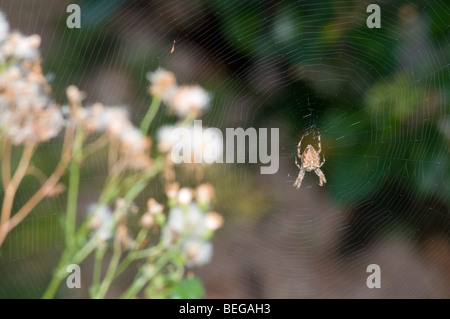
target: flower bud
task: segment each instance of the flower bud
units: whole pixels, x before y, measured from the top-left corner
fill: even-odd
[[[148,74],[147,77],[151,84],[149,88],[149,93],[153,96],[163,99],[166,99],[172,89],[176,84],[176,79],[174,73],[165,70],[159,67],[156,71]]]
[[[164,206],[162,205],[153,198],[150,198],[147,202],[147,209],[150,214],[154,215],[158,214],[162,212],[164,208]]]
[[[191,189],[187,188],[184,187],[179,190],[177,197],[177,201],[179,205],[184,206],[190,204],[193,198],[193,193]]]
[[[169,199],[173,199],[176,198],[179,190],[179,184],[177,183],[171,183],[166,186],[165,191],[166,194]]]
[[[70,104],[73,105],[80,105],[82,100],[85,98],[85,94],[78,89],[78,87],[72,85],[68,87],[67,86],[66,93],[67,97]]]
[[[143,214],[140,220],[140,226],[146,229],[150,229],[154,224],[154,217],[151,213],[147,212],[148,213]]]
[[[208,205],[214,197],[214,189],[212,185],[207,183],[206,183],[199,185],[196,189],[195,194],[197,202],[201,205]]]
[[[206,214],[205,221],[205,226],[207,230],[214,231],[222,227],[224,221],[222,216],[216,212],[209,212]]]

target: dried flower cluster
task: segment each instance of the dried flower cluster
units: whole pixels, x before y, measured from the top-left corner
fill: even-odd
[[[95,236],[97,237],[99,244],[103,244],[108,239],[112,238],[114,225],[113,216],[112,212],[108,206],[104,204],[92,207],[91,210],[91,217],[89,225],[91,229],[95,231]]]
[[[197,85],[185,85],[177,86],[176,79],[174,74],[161,68],[152,73],[149,73],[147,77],[151,84],[150,87],[150,93],[155,96],[163,100],[169,107],[170,111],[171,111],[180,117],[186,117],[190,116],[195,118],[199,116],[208,109],[210,101],[210,97],[207,91],[206,91],[201,87]]]
[[[95,298],[104,298],[111,284],[131,262],[143,261],[135,279],[122,297],[127,298],[136,297],[145,286],[145,294],[150,297],[163,291],[169,297],[171,285],[185,278],[185,267],[201,266],[210,261],[212,254],[211,238],[216,230],[222,226],[223,218],[218,213],[211,211],[211,202],[214,196],[214,188],[209,184],[203,183],[195,189],[181,188],[175,181],[175,173],[168,179],[166,172],[173,172],[174,163],[168,160],[168,155],[174,146],[173,133],[176,127],[182,127],[193,134],[193,120],[202,114],[209,106],[210,96],[201,86],[178,86],[174,73],[161,69],[149,74],[151,105],[142,121],[139,129],[133,125],[125,108],[118,106],[106,106],[101,103],[82,105],[86,95],[75,86],[69,86],[66,91],[68,105],[60,107],[50,98],[51,90],[42,71],[39,51],[40,37],[36,35],[26,37],[17,32],[11,32],[4,15],[0,11],[0,146],[2,151],[1,178],[3,193],[0,220],[0,247],[11,231],[32,212],[39,203],[46,198],[60,195],[67,189],[67,208],[64,216],[66,244],[60,263],[44,295],[47,299],[54,296],[65,277],[67,264],[81,264],[90,254],[95,253],[94,278],[88,294]],[[87,156],[105,150],[109,170],[97,201],[91,205],[84,222],[78,225],[78,197],[82,169],[85,165]],[[62,130],[64,134],[60,160],[49,177],[33,165],[32,161],[38,145],[58,135]],[[134,200],[146,189],[150,189],[150,180],[162,173],[166,184],[167,201],[161,203],[153,198],[148,199],[146,208],[139,218],[138,231],[135,235],[130,219],[140,211]],[[146,135],[162,101],[170,111],[179,117],[178,125],[161,127],[158,133],[157,153],[150,155],[151,139]],[[38,190],[20,207],[14,200],[26,175],[35,175],[41,184]],[[192,138],[186,142],[193,146],[193,152],[201,151],[203,155],[209,141]],[[103,257],[108,249],[114,250],[106,272],[102,277]],[[18,165],[11,161],[14,145],[19,145],[22,150]],[[67,186],[60,181],[66,172],[69,180]],[[153,284],[163,277],[164,288]]]
[[[0,131],[15,144],[26,144],[43,142],[55,137],[61,130],[64,123],[59,106],[54,103],[49,96],[50,88],[41,70],[39,53],[40,37],[36,35],[26,37],[17,32],[9,34],[9,26],[3,14],[0,11],[0,72],[0,98]]]
[[[187,261],[187,266],[191,267],[196,266],[202,266],[210,261],[212,254],[212,245],[209,240],[214,232],[223,225],[223,219],[221,215],[215,212],[209,211],[210,204],[213,199],[214,193],[213,187],[209,184],[202,184],[197,187],[195,191],[188,188],[184,188],[178,189],[178,184],[174,183],[167,186],[166,193],[169,198],[176,200],[176,204],[170,209],[167,223],[162,232],[162,241],[167,245],[171,245],[181,238],[181,249],[186,257]],[[194,203],[194,193],[196,201]]]
[[[80,103],[84,94],[75,87],[72,86],[67,89],[67,95],[72,102],[74,117],[78,124],[83,127],[87,134],[94,133],[107,133],[112,143],[117,143],[123,161],[128,164],[130,168],[143,169],[150,167],[151,163],[149,152],[151,142],[149,138],[143,135],[139,129],[135,127],[129,119],[128,115],[124,108],[118,107],[108,107],[100,103],[96,103],[88,107],[77,107],[75,103]]]
[[[195,163],[197,164],[185,166],[187,172],[189,171],[193,172],[197,180],[202,180],[206,166],[203,164],[208,164],[222,161],[223,148],[222,141],[212,137],[207,127],[201,127],[201,135],[194,127],[194,120],[203,114],[209,107],[211,98],[209,93],[201,87],[197,85],[177,85],[175,75],[171,72],[159,67],[155,72],[148,73],[147,77],[150,82],[149,92],[157,99],[161,101],[168,106],[169,113],[176,114],[179,120],[176,124],[161,126],[156,132],[157,148],[158,151],[165,154],[165,165],[163,173],[164,179],[169,182],[175,181],[176,177],[175,164],[180,164],[180,160],[174,158],[172,151],[183,150],[183,163]],[[202,158],[202,162],[198,163],[194,160],[197,154],[201,154]]]
[[[202,127],[200,132],[195,132],[193,124],[182,131],[177,130],[178,126],[174,125],[165,125],[158,129],[157,136],[157,145],[158,151],[169,154],[177,143],[181,143],[184,150],[186,148],[190,150],[190,163],[194,163],[194,154],[202,154],[203,164],[213,163],[222,160],[223,154],[223,149],[222,141],[211,137],[207,127]]]

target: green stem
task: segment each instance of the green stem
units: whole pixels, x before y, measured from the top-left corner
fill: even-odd
[[[150,257],[152,257],[160,252],[164,249],[164,245],[161,243],[159,243],[159,244],[153,247],[142,250],[141,251],[133,252],[132,256],[134,260]]]
[[[119,265],[115,274],[115,277],[117,277],[137,258],[134,258],[134,253],[135,255],[136,251],[130,251],[124,259]],[[139,249],[148,234],[148,229],[146,229],[142,228],[136,237],[135,246],[134,244],[135,249]]]
[[[115,275],[117,267],[119,263],[122,252],[120,246],[120,244],[116,244],[114,248],[114,252],[109,265],[107,272],[103,281],[101,284],[99,289],[97,293],[94,297],[96,299],[103,299],[106,294],[113,280],[116,276]]]
[[[171,261],[172,255],[171,251],[166,251],[165,254],[161,255],[159,259],[156,262],[153,269],[148,269],[151,265],[147,263],[143,265],[138,276],[138,277],[121,297],[121,299],[129,299],[135,297],[149,281]]]
[[[134,261],[145,258],[150,258],[154,256],[162,251],[164,247],[162,244],[157,244],[159,245],[140,251],[138,251],[130,252],[125,258],[119,265],[115,274],[115,277],[117,277]]]
[[[163,157],[160,157],[155,160],[153,168],[145,172],[141,176],[141,180],[137,181],[135,185],[131,187],[124,197],[126,206],[129,206],[134,199],[138,196],[145,187],[150,179],[156,175],[161,171],[164,162]],[[66,276],[65,270],[67,265],[69,264],[70,257],[75,249],[76,245],[71,246],[67,246],[62,258],[58,266],[55,274],[51,282],[43,296],[43,298],[48,299],[52,298],[56,293],[61,282]],[[94,235],[72,259],[70,263],[79,264],[98,246]],[[86,221],[80,228],[76,235],[76,239],[81,238],[87,235],[89,229]],[[74,240],[73,243],[78,244],[77,240]]]
[[[120,267],[116,273],[116,270],[120,260],[121,250],[116,247],[111,261],[105,279],[102,283],[98,293],[94,298],[103,298],[110,286],[113,279],[119,275],[129,264],[132,260],[124,264],[122,262],[121,266],[125,265],[125,268]],[[124,197],[126,207],[140,194],[147,184],[148,180],[154,176],[160,171],[161,167],[162,160],[160,159],[155,161],[155,165],[153,169],[145,173],[142,179],[136,183],[133,187],[132,186]],[[142,233],[138,234],[139,241],[143,240]]]
[[[182,127],[188,127],[192,125],[193,125],[194,121],[195,121],[195,117],[191,115],[188,115],[181,123],[179,126]]]
[[[107,204],[110,200],[116,196],[119,191],[117,185],[120,184],[119,182],[122,174],[120,173],[109,178],[99,198],[98,203],[101,204]]]
[[[61,259],[56,269],[56,271],[52,279],[43,296],[43,299],[52,299],[56,293],[59,287],[61,282],[64,278],[61,272],[61,270],[65,264],[67,264],[66,260],[67,258],[67,253],[65,252],[61,258]]]
[[[146,135],[151,124],[161,104],[161,99],[156,97],[153,97],[151,104],[144,118],[141,123],[140,128],[142,134]]]
[[[115,278],[116,278],[135,260],[132,253],[128,253],[128,254],[120,264],[118,265],[117,270],[115,273]]]
[[[4,61],[4,62],[0,64],[0,74],[7,70],[10,67],[14,65],[19,62],[19,59],[15,58],[13,58],[8,61]]]
[[[73,259],[73,263],[78,264],[82,262],[97,246],[98,245],[97,240],[95,237],[92,237],[82,249],[75,255]]]
[[[72,246],[74,242],[75,233],[76,227],[76,222],[77,204],[79,187],[80,177],[80,164],[82,153],[82,147],[84,139],[84,135],[82,130],[78,129],[76,133],[74,142],[73,147],[73,155],[74,157],[70,164],[69,169],[68,201],[67,204],[66,229],[66,242],[67,246]]]
[[[135,243],[134,247],[137,249],[140,249],[141,246],[147,236],[149,232],[149,229],[143,228],[138,232],[138,233],[136,237]]]
[[[140,291],[147,283],[151,278],[152,276],[146,277],[148,276],[141,276],[134,280],[133,283],[121,297],[121,299],[129,299],[137,295]]]
[[[59,264],[50,284],[49,285],[43,296],[43,299],[49,299],[53,298],[57,291],[60,285],[62,280],[66,277],[66,271],[67,265],[72,264],[79,264],[96,248],[97,244],[95,240],[91,238],[91,240],[87,242],[81,250],[70,260],[68,251],[64,253]]]
[[[102,247],[96,250],[94,266],[93,275],[93,284],[92,284],[90,292],[91,296],[94,296],[98,291],[100,285],[102,264],[104,256],[106,252],[106,247]]]

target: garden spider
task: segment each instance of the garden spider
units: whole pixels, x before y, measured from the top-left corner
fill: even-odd
[[[293,186],[299,189],[306,172],[314,171],[319,178],[319,185],[323,187],[323,184],[327,182],[325,177],[323,173],[320,169],[325,162],[325,157],[323,154],[323,163],[320,162],[321,145],[320,136],[320,132],[318,132],[318,152],[310,143],[304,150],[303,154],[300,153],[301,144],[304,137],[310,134],[309,132],[303,135],[298,144],[297,149],[297,155],[295,158],[295,162],[296,166],[300,169],[298,176]],[[297,161],[297,157],[301,159],[301,165],[299,165]]]

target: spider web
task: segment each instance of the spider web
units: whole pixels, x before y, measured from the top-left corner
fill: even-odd
[[[449,187],[450,176],[449,161],[450,117],[448,104],[450,47],[448,29],[449,6],[443,1],[411,1],[381,2],[381,29],[368,29],[366,23],[368,1],[299,1],[263,2],[205,1],[170,3],[162,1],[82,1],[82,30],[65,29],[66,7],[71,1],[56,1],[39,1],[2,1],[1,9],[5,11],[12,25],[27,34],[36,33],[43,35],[44,70],[54,75],[55,98],[64,104],[64,88],[75,83],[88,92],[89,100],[115,105],[126,105],[136,124],[145,113],[150,99],[146,95],[146,73],[160,66],[175,72],[180,83],[198,83],[213,92],[212,110],[203,117],[204,125],[224,129],[228,127],[280,128],[280,166],[277,175],[259,175],[259,165],[218,164],[208,176],[218,192],[217,210],[225,214],[225,227],[216,236],[212,263],[197,271],[205,283],[208,297],[233,298],[386,297],[446,297],[450,296]],[[63,198],[45,202],[9,235],[0,258],[0,297],[37,297],[44,291],[65,240],[60,224],[65,207]],[[294,161],[298,140],[309,130],[319,131],[326,162],[322,169],[329,183],[320,188],[314,172],[306,173],[300,190],[291,187],[299,173]],[[105,157],[99,153],[89,160],[89,173],[83,176],[78,219],[82,219],[88,203],[95,201],[100,185],[97,181],[105,175]],[[369,289],[366,284],[369,264],[378,264],[381,270],[381,289]],[[56,139],[42,147],[46,158],[57,158],[62,139]],[[155,127],[171,121],[159,113],[154,122]],[[24,200],[31,188],[22,187],[16,201]],[[306,137],[303,143],[317,145],[317,135]],[[155,186],[145,192],[149,196],[162,190]],[[66,297],[78,297],[77,292],[67,291]]]

